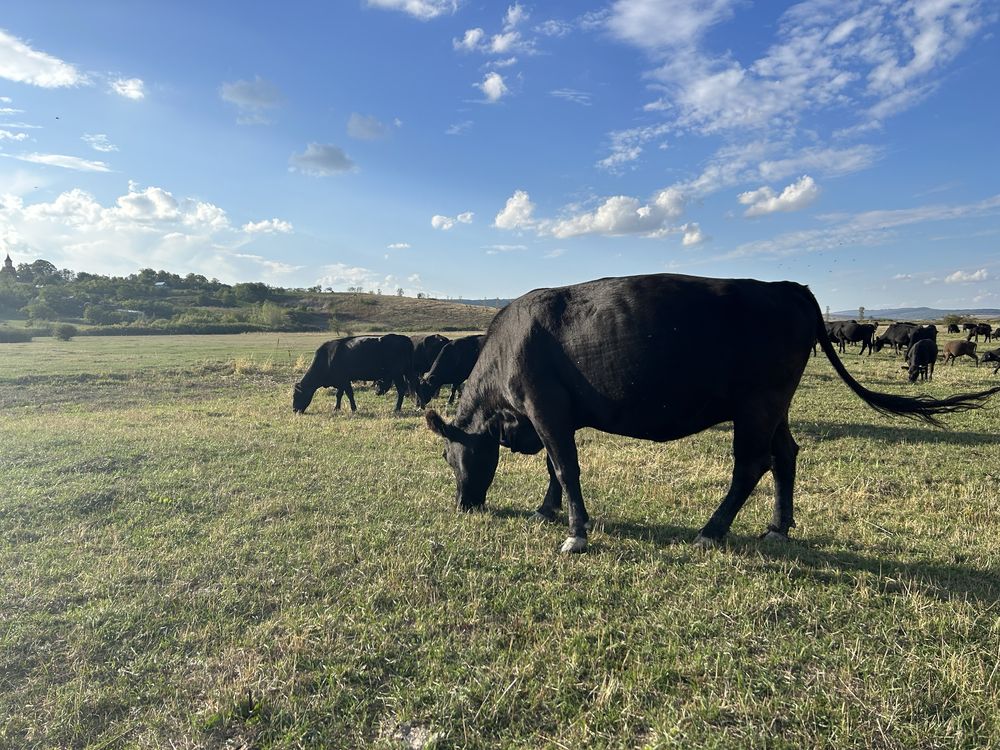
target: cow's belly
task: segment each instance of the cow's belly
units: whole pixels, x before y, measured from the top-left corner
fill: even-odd
[[[591,414],[584,417],[582,425],[615,434],[660,442],[674,440],[698,433],[714,425],[733,420],[733,413],[726,403],[717,402],[685,402],[680,399],[674,402],[658,403],[648,401],[637,404],[619,404],[618,408],[606,410],[601,414]]]

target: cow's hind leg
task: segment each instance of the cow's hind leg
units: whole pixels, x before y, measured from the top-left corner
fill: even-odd
[[[353,388],[349,381],[344,387],[344,391],[348,398],[352,413],[357,411]]]
[[[546,465],[548,472],[549,484],[542,503],[536,511],[534,516],[537,520],[549,522],[553,522],[557,520],[557,515],[562,506],[562,487],[556,474],[550,458],[546,455]]]
[[[397,400],[394,411],[399,412],[401,409],[407,391],[407,387],[405,379],[401,374],[394,375],[393,382],[397,392]]]
[[[744,417],[734,420],[734,465],[731,484],[727,495],[697,536],[695,544],[702,547],[713,546],[723,539],[736,516],[763,475],[772,465],[772,441],[775,431],[774,422],[762,417]]]
[[[796,468],[796,461],[799,448],[791,434],[786,417],[779,425],[774,434],[771,446],[773,460],[772,471],[775,486],[774,507],[772,519],[762,538],[774,540],[787,540],[789,528],[795,528],[793,496]]]
[[[334,409],[339,411],[341,408],[342,400],[344,393],[344,388],[338,388],[336,392],[336,401]]]

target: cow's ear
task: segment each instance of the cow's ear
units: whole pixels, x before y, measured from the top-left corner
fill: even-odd
[[[447,422],[433,409],[428,409],[425,413],[425,420],[428,427],[431,431],[447,440],[454,441],[459,440],[462,434],[461,430],[453,425]]]

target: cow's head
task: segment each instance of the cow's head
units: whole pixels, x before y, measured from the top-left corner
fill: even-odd
[[[416,395],[421,406],[428,404],[432,399],[436,398],[440,390],[440,386],[435,387],[422,377],[419,378],[416,390]]]
[[[993,351],[988,351],[982,355],[981,362],[985,363],[990,362],[996,362],[1000,363],[1000,350],[995,350]]]
[[[926,372],[926,365],[911,365],[908,369],[908,379],[910,383],[915,383],[922,372]]]
[[[444,457],[454,472],[456,480],[456,504],[459,509],[468,510],[485,505],[487,491],[494,477],[499,457],[499,440],[488,431],[480,433],[468,432],[453,424],[447,422],[432,408],[426,412],[425,417],[429,429],[445,439]]]
[[[885,344],[884,340],[880,338],[876,338],[874,344],[874,350],[879,353],[883,348]]]
[[[389,391],[393,384],[391,380],[387,379],[380,379],[375,381],[374,386],[374,391],[375,395],[380,396],[385,395]]]
[[[310,404],[315,391],[304,388],[301,381],[294,385],[292,404],[294,412],[299,414],[304,413],[306,409]]]

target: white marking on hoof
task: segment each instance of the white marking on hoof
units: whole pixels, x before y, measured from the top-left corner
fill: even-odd
[[[536,511],[532,514],[531,519],[533,521],[540,524],[543,523],[552,523],[556,520]]]
[[[711,549],[718,547],[720,543],[718,540],[708,537],[706,537],[699,533],[693,543],[694,547],[704,550]]]
[[[790,538],[786,535],[774,530],[769,530],[760,538],[765,541],[787,543]]]
[[[560,552],[564,554],[579,553],[586,551],[587,547],[587,539],[584,537],[578,537],[572,536],[567,538],[561,547]]]

